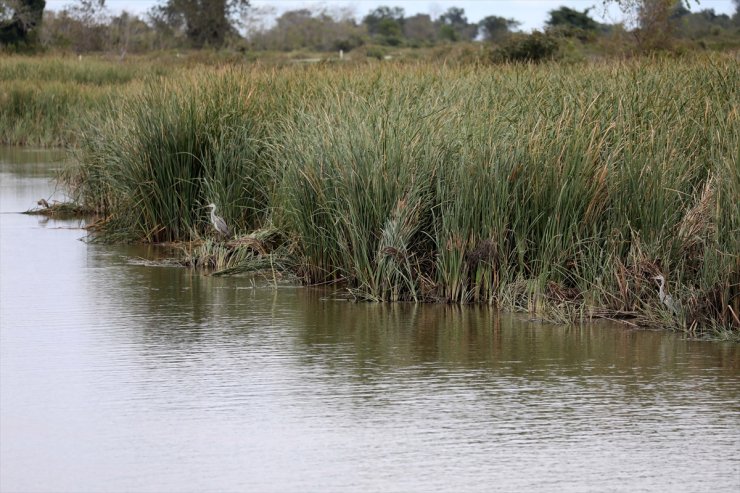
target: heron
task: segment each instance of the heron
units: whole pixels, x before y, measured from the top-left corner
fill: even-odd
[[[229,237],[230,233],[229,227],[223,218],[215,214],[216,206],[214,203],[211,203],[206,207],[211,209],[210,214],[210,219],[213,226],[216,231],[220,234]]]
[[[672,296],[665,291],[665,280],[664,275],[660,274],[652,278],[659,282],[659,293],[658,293],[660,301],[675,315],[679,315],[679,305],[674,300]]]

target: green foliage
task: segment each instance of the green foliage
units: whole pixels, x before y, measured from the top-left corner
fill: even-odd
[[[404,9],[399,7],[392,7],[382,6],[375,9],[363,18],[363,22],[366,26],[368,31],[371,35],[382,35],[386,36],[393,35],[398,35],[401,33],[404,20]]]
[[[367,46],[365,50],[365,55],[369,58],[373,58],[378,60],[382,60],[386,54],[385,48],[378,46]]]
[[[471,40],[475,38],[478,32],[478,26],[473,23],[469,23],[465,13],[464,9],[456,7],[450,7],[446,12],[441,15],[439,19],[440,27],[440,38],[451,41],[466,40]]]
[[[31,19],[29,12],[38,12],[43,0],[7,0],[0,4],[0,43],[5,52],[36,47],[53,50],[70,50],[76,53],[114,52],[122,59],[131,54],[174,49],[202,49],[239,51],[251,60],[274,57],[274,51],[349,51],[368,42],[387,46],[425,48],[439,44],[472,43],[480,37],[500,44],[519,23],[515,20],[492,15],[485,17],[478,23],[469,22],[463,9],[451,6],[435,20],[424,13],[405,18],[404,8],[383,6],[372,10],[359,23],[347,9],[302,9],[285,11],[273,22],[270,8],[249,8],[248,0],[163,0],[143,17],[124,12],[110,16],[101,6],[102,0],[77,0],[58,11],[45,11],[43,25]],[[582,12],[565,7],[551,10],[546,29],[554,37],[576,39],[590,44],[578,58],[630,53],[636,51],[701,49],[728,50],[740,47],[739,16],[717,15],[712,9],[691,13],[686,7],[697,2],[677,2],[673,0],[603,0],[608,4],[618,4],[625,10],[627,22],[615,25],[598,24],[589,16],[590,8]],[[13,7],[22,4],[35,5],[32,10]],[[414,58],[424,58],[427,52],[413,53]],[[613,35],[624,30],[625,36]],[[23,29],[34,27],[26,33]]]
[[[111,110],[86,133],[76,187],[77,197],[109,214],[105,233],[152,240],[183,239],[208,232],[201,206],[215,198],[228,222],[244,233],[269,222],[279,230],[302,278],[311,283],[341,282],[362,299],[491,303],[559,320],[598,317],[631,317],[635,323],[667,325],[694,333],[713,326],[740,330],[732,315],[740,310],[739,184],[738,65],[730,56],[561,66],[555,64],[452,68],[423,64],[402,67],[373,64],[335,71],[319,67],[277,71],[232,71],[148,86],[140,95]],[[652,276],[664,274],[668,290],[684,307],[675,317],[660,302]]]
[[[513,35],[508,39],[492,53],[492,60],[495,62],[540,62],[550,60],[556,56],[558,49],[558,41],[554,36],[537,31],[530,34],[523,34]]]
[[[265,215],[268,171],[261,157],[265,143],[261,122],[255,117],[269,108],[262,106],[256,107],[250,94],[255,89],[242,87],[235,74],[228,73],[216,77],[200,76],[171,83],[151,83],[138,95],[122,102],[111,101],[101,114],[101,121],[91,125],[81,137],[80,160],[86,164],[70,179],[76,183],[76,200],[91,209],[110,211],[115,219],[107,225],[107,231],[116,238],[121,231],[129,240],[162,241],[180,240],[207,229],[205,204],[214,202],[232,230],[253,229],[259,226]]]
[[[286,51],[305,49],[320,51],[330,51],[343,50],[347,52],[364,44],[364,31],[350,18],[336,18],[323,11],[313,12],[306,9],[291,11],[287,11],[277,18],[275,25],[269,29],[249,34],[249,45],[255,49],[270,49]],[[400,28],[397,28],[396,35],[400,34]]]
[[[221,47],[229,35],[235,31],[235,19],[249,7],[249,0],[163,0],[163,2],[152,11],[152,15],[158,21],[169,26],[174,29],[183,29],[191,45],[196,48],[211,47]]]
[[[520,23],[514,19],[509,19],[497,16],[487,16],[478,23],[483,33],[483,38],[489,41],[499,41],[505,38],[509,34],[511,29],[520,25]]]
[[[582,12],[563,6],[559,8],[549,12],[549,18],[546,22],[546,25],[550,27],[568,27],[575,28],[587,31],[597,29],[598,23],[588,15],[590,8]]]
[[[410,45],[415,46],[420,46],[433,44],[437,37],[437,28],[429,15],[423,14],[418,14],[404,19],[403,34],[408,40]]]
[[[115,96],[121,97],[130,85],[135,85],[137,80],[148,76],[168,73],[168,67],[142,62],[134,66],[97,60],[54,59],[14,56],[3,58],[0,62],[0,139],[3,144],[44,146],[72,144],[76,141],[78,126],[85,117],[96,108],[101,106],[107,98]]]
[[[43,12],[46,4],[45,0],[10,0],[6,2],[3,2],[3,6],[0,10],[0,47],[5,46],[9,46],[19,50],[35,48],[38,42],[38,32],[42,22]]]

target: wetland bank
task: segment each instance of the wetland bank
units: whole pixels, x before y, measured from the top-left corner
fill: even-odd
[[[61,164],[59,155],[0,149],[0,491],[369,491],[613,490],[734,491],[738,486],[737,462],[740,347],[736,343],[695,341],[668,331],[633,330],[623,324],[563,325],[531,322],[531,316],[503,314],[492,307],[401,303],[350,303],[331,300],[331,291],[240,276],[205,276],[187,268],[153,267],[140,259],[157,257],[153,245],[85,242],[86,231],[81,221],[19,214],[43,198],[61,200],[51,180]]]
[[[64,181],[75,202],[106,218],[95,227],[95,239],[110,242],[196,242],[188,257],[219,269],[242,271],[268,264],[292,271],[307,284],[341,285],[356,299],[490,305],[562,322],[611,317],[638,326],[670,327],[697,336],[737,337],[740,311],[740,200],[738,63],[734,54],[669,58],[642,58],[575,65],[561,64],[445,67],[427,63],[275,68],[233,66],[182,70],[134,82],[119,96],[105,99],[75,132],[77,166],[66,171]],[[212,241],[206,205],[213,202],[237,235],[230,244]],[[655,277],[664,276],[667,292],[680,304],[680,310],[661,302]]]
[[[460,7],[441,15],[405,17],[403,8],[380,7],[358,22],[320,8],[285,12],[261,32],[245,33],[226,10],[257,26],[261,10],[242,0],[160,1],[148,20],[126,13],[106,15],[102,2],[85,1],[53,13],[41,0],[0,2],[0,146],[0,181],[0,492],[108,491],[740,491],[740,319],[740,65],[740,8],[690,12],[694,1],[611,1],[636,23],[604,24],[566,6],[550,11],[544,32],[513,32],[518,21],[493,15],[470,23]]]
[[[623,490],[735,491],[738,483],[740,345],[716,339],[736,339],[738,272],[738,66],[735,58],[718,56],[669,60],[647,59],[569,66],[440,67],[425,63],[287,68],[175,66],[11,57],[0,59],[0,131],[5,142],[68,145],[67,159],[24,149],[0,150],[0,491],[236,490],[275,491]],[[41,199],[73,202],[96,214],[85,220],[19,214]],[[193,269],[153,264],[162,242],[183,245]],[[226,240],[213,235],[206,206],[213,201],[235,234]],[[677,317],[662,304],[653,277],[661,273],[682,310]],[[280,279],[279,273],[295,274],[306,286]],[[372,303],[346,303],[347,294]]]

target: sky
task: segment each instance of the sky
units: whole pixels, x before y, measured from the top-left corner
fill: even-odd
[[[565,6],[582,11],[588,7],[595,7],[589,14],[599,22],[610,23],[620,22],[621,18],[619,9],[615,7],[605,10],[602,6],[602,0],[459,0],[455,1],[437,0],[343,0],[335,1],[299,0],[250,0],[253,7],[273,10],[278,15],[285,11],[306,8],[314,10],[322,8],[331,9],[350,9],[359,20],[372,10],[383,5],[404,7],[406,16],[422,13],[437,17],[453,6],[464,9],[469,22],[476,22],[489,15],[496,15],[508,18],[514,18],[522,23],[520,29],[526,31],[542,28],[550,10]],[[106,0],[106,5],[113,14],[122,10],[142,14],[158,2],[154,0]],[[714,9],[717,14],[732,14],[735,10],[732,0],[700,0],[699,4],[692,0],[691,10]],[[74,0],[46,0],[47,9],[60,10]]]

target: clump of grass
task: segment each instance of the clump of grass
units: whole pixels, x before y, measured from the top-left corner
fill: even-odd
[[[85,206],[112,215],[102,236],[125,232],[127,239],[157,242],[189,239],[192,232],[203,232],[208,227],[205,206],[212,201],[218,205],[219,212],[235,230],[252,229],[260,226],[265,216],[268,172],[266,161],[261,157],[264,145],[259,121],[252,117],[255,110],[251,91],[240,84],[236,74],[226,73],[217,76],[205,75],[183,80],[150,82],[142,92],[123,101],[110,101],[95,124],[81,137],[79,158],[83,165],[67,175],[67,181],[73,185],[76,200]]]
[[[392,92],[390,87],[361,87],[359,95],[341,87],[306,112],[300,113],[282,129],[290,138],[282,139],[276,153],[280,162],[284,163],[276,203],[280,212],[278,225],[297,237],[302,259],[301,273],[308,283],[320,283],[345,280],[366,298],[381,300],[424,299],[418,282],[427,243],[420,237],[433,203],[432,186],[440,155],[434,148],[433,140],[442,138],[440,123],[432,107],[423,115],[413,115],[425,91],[420,87]]]

